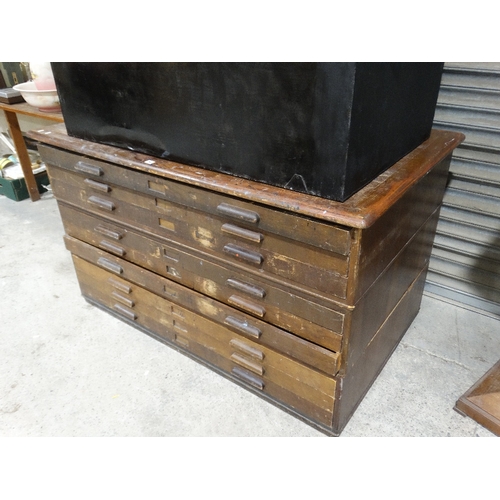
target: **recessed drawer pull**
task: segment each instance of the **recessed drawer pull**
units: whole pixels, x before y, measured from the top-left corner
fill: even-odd
[[[123,273],[123,268],[117,264],[103,257],[100,257],[97,262],[98,265],[103,268],[109,271],[119,275]]]
[[[264,374],[264,368],[257,363],[244,357],[237,353],[233,353],[230,357],[233,362],[238,364],[251,371],[261,376]]]
[[[219,214],[224,215],[240,220],[247,222],[254,223],[259,223],[260,217],[258,213],[248,210],[230,205],[225,203],[221,203],[216,209]]]
[[[226,284],[230,287],[259,298],[264,298],[266,294],[265,290],[263,288],[238,280],[232,278],[226,279]]]
[[[254,264],[260,265],[263,261],[263,256],[259,253],[248,250],[233,244],[226,244],[223,249],[226,253],[241,260]]]
[[[117,292],[113,290],[112,295],[116,300],[117,300],[125,305],[130,308],[132,308],[135,306],[135,302],[131,299],[127,297],[124,297]]]
[[[128,309],[120,304],[116,304],[112,307],[123,316],[130,320],[136,321],[137,317],[137,316],[134,311],[132,311]]]
[[[132,291],[131,287],[124,283],[117,281],[113,278],[112,277],[108,279],[108,283],[113,287],[125,293],[130,294]]]
[[[179,293],[170,289],[169,289],[167,285],[164,285],[163,292],[166,296],[172,299],[178,299],[179,297]]]
[[[176,320],[173,320],[172,324],[175,329],[182,332],[183,333],[187,334],[188,333],[188,329],[180,322]]]
[[[91,179],[86,178],[83,182],[92,188],[106,193],[111,191],[111,187],[109,185],[98,182]]]
[[[248,300],[242,297],[235,295],[233,295],[228,298],[228,303],[237,307],[249,313],[262,318],[265,315],[266,311],[263,307]]]
[[[264,238],[262,234],[257,232],[235,226],[236,225],[225,223],[227,224],[223,224],[221,228],[222,232],[236,236],[256,243],[261,243]]]
[[[189,340],[184,337],[181,336],[176,333],[174,337],[175,341],[181,345],[187,348],[189,348]]]
[[[101,209],[109,211],[114,211],[115,207],[114,203],[108,200],[104,200],[98,197],[94,196],[90,196],[88,199],[88,203]]]
[[[262,333],[257,327],[251,325],[246,322],[232,316],[227,316],[224,321],[224,323],[246,334],[258,339]]]
[[[118,240],[122,239],[123,235],[123,234],[117,231],[106,228],[102,226],[98,226],[94,228],[96,232],[97,232],[107,237],[118,241]]]
[[[80,172],[97,176],[102,176],[104,172],[103,171],[100,167],[88,164],[84,162],[80,161],[75,164],[74,169],[79,172]]]
[[[118,256],[123,257],[126,253],[125,249],[105,240],[103,240],[99,243],[99,247],[112,253]]]
[[[243,381],[256,388],[260,390],[264,390],[264,381],[259,378],[252,373],[244,369],[237,366],[232,368],[232,374],[234,375]]]
[[[230,344],[233,348],[237,349],[246,354],[252,357],[261,361],[264,359],[264,355],[262,351],[246,344],[238,339],[231,339]]]

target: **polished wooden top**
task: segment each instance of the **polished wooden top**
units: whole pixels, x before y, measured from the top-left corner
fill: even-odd
[[[41,111],[37,108],[25,103],[9,104],[0,102],[0,109],[6,111],[29,116],[40,118],[57,122],[61,123],[64,122],[63,116],[61,112],[45,112]]]
[[[193,185],[247,200],[330,222],[356,228],[368,228],[397,201],[401,198],[408,189],[422,178],[438,163],[449,155],[466,137],[461,133],[439,130],[432,130],[430,138],[379,176],[369,184],[344,202],[338,202],[315,196],[304,194],[258,182],[158,158],[124,149],[70,137],[62,125],[55,125],[44,129],[30,131],[28,135],[35,140],[93,158],[122,165],[126,167],[158,175],[175,181],[186,182]]]

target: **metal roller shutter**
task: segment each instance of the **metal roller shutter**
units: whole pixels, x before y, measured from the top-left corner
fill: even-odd
[[[463,132],[466,136],[464,143],[456,149],[451,163],[449,183],[445,194],[426,283],[426,293],[437,296],[492,315],[500,316],[500,63],[445,63],[433,127]]]

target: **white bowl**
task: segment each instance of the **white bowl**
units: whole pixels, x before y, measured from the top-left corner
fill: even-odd
[[[41,111],[52,112],[60,111],[60,106],[59,97],[56,90],[38,90],[34,82],[33,81],[22,83],[14,86],[13,89],[19,91],[27,103],[32,106],[37,108]]]

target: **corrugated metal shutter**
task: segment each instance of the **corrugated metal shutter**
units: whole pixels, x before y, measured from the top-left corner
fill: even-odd
[[[426,292],[496,316],[500,316],[500,63],[445,63],[434,123],[436,128],[460,131],[466,135],[465,141],[455,152],[451,163],[449,184],[446,191],[439,221],[426,284]]]

